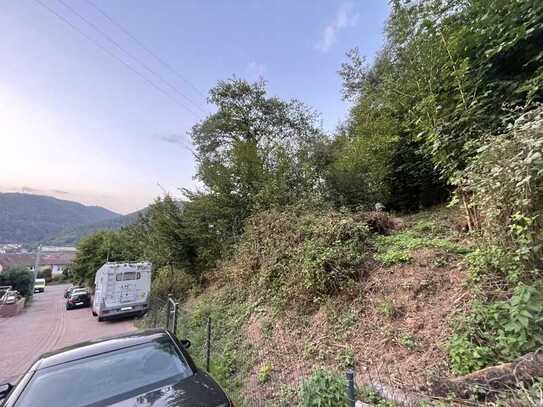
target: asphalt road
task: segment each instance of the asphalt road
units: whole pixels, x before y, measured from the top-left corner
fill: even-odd
[[[31,306],[26,308],[21,314],[10,318],[0,318],[0,384],[8,381],[13,382],[23,373],[40,354],[77,343],[105,336],[115,335],[135,329],[132,319],[115,321],[98,322],[96,318],[92,316],[90,308],[83,308],[67,311],[65,307],[64,291],[69,285],[47,286],[45,292],[35,294]]]

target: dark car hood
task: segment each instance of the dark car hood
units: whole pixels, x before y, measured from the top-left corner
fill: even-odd
[[[205,407],[226,407],[230,404],[222,389],[206,374],[200,371],[193,375],[184,379],[175,384],[166,386],[111,404],[112,407],[194,407],[198,406]]]

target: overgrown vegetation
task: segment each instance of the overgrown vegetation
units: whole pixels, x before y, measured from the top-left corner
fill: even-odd
[[[289,212],[267,211],[256,215],[248,220],[246,230],[233,257],[235,261],[229,267],[228,278],[249,287],[255,298],[267,299],[278,305],[286,305],[296,303],[300,305],[309,305],[320,302],[327,297],[349,289],[359,276],[359,268],[367,257],[367,243],[369,231],[363,219],[333,211],[319,212],[307,212],[291,208]]]
[[[12,268],[0,273],[0,286],[12,286],[13,289],[19,291],[20,294],[25,297],[29,297],[32,296],[33,292],[32,290],[34,285],[34,276],[32,272],[27,269],[23,267],[24,268]]]
[[[353,104],[347,121],[328,137],[319,130],[317,114],[297,100],[285,101],[267,95],[265,82],[251,83],[238,79],[220,81],[209,93],[217,111],[195,125],[191,132],[198,168],[197,177],[204,187],[197,191],[187,191],[182,205],[167,196],[157,200],[136,224],[117,232],[101,232],[82,241],[73,271],[76,279],[92,281],[93,273],[106,260],[150,259],[156,266],[153,292],[160,296],[172,290],[180,298],[201,290],[186,318],[197,344],[205,315],[221,315],[218,333],[226,339],[212,372],[235,393],[243,386],[241,373],[249,367],[238,359],[239,352],[250,352],[250,344],[236,342],[253,306],[271,306],[277,309],[310,312],[328,300],[347,297],[364,280],[359,278],[372,255],[383,268],[401,263],[408,266],[419,249],[433,250],[436,273],[447,266],[447,254],[465,254],[470,273],[471,306],[452,320],[453,333],[448,346],[451,367],[460,374],[516,357],[543,344],[542,327],[543,208],[543,86],[543,2],[503,0],[426,0],[414,2],[392,0],[390,16],[385,29],[385,44],[371,65],[353,49],[339,71],[344,83],[344,97]],[[398,211],[416,211],[452,199],[451,203],[465,212],[465,219],[446,225],[426,217],[393,234],[396,225],[387,214],[367,211],[377,206]],[[324,387],[339,388],[339,382],[322,370],[314,374],[300,396],[312,406],[316,397],[337,401],[335,391],[318,393]],[[408,329],[390,336],[408,351],[418,347],[414,337]],[[381,304],[382,318],[394,319],[398,313],[393,301],[385,300]],[[449,238],[452,226],[476,242],[466,249],[465,242]],[[212,296],[219,285],[236,284],[236,290],[222,296]],[[348,362],[354,356],[347,351],[337,358]],[[261,375],[264,382],[272,371],[265,368]],[[316,352],[307,345],[307,360]],[[198,345],[192,351],[200,358]]]

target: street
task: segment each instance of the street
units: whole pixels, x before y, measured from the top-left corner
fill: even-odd
[[[44,293],[38,293],[33,296],[32,305],[28,307],[19,315],[9,318],[0,318],[0,384],[9,381],[13,383],[29,366],[42,353],[84,341],[134,330],[133,319],[114,321],[99,322],[92,316],[90,308],[84,308],[67,311],[65,307],[64,290],[70,285],[56,285],[47,287]]]

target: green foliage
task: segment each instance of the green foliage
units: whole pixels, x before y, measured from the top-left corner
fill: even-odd
[[[300,398],[304,407],[338,407],[347,405],[347,392],[346,394],[347,384],[346,379],[340,375],[332,371],[324,369],[315,369],[309,377],[301,383],[300,390]]]
[[[510,360],[543,345],[543,328],[540,323],[543,318],[543,286],[539,284],[531,286],[519,284],[515,289],[511,298],[504,300],[485,302],[478,300],[473,302],[470,313],[459,318],[455,323],[455,332],[450,341],[449,352],[452,367],[459,373],[467,373],[493,364]]]
[[[407,230],[388,236],[376,236],[375,243],[377,252],[376,259],[388,266],[400,263],[408,263],[411,259],[411,253],[416,250],[424,248],[429,248],[440,249],[450,253],[463,254],[467,253],[469,249],[464,245],[456,243],[444,238],[422,236],[412,230]]]
[[[255,297],[273,299],[279,306],[291,303],[305,304],[320,301],[347,288],[358,274],[358,268],[364,260],[367,247],[368,228],[364,223],[349,215],[345,215],[335,212],[308,212],[296,213],[294,209],[287,212],[269,211],[263,212],[249,220],[245,232],[233,257],[233,263],[230,267],[230,277],[249,285]]]
[[[256,210],[291,204],[301,199],[312,199],[319,182],[314,149],[323,138],[319,131],[315,113],[296,100],[286,101],[267,96],[264,82],[250,83],[243,80],[232,79],[219,82],[210,92],[209,100],[217,106],[217,111],[193,127],[191,134],[196,151],[195,155],[198,166],[197,176],[206,188],[205,194],[220,202],[220,209],[222,213],[223,232],[229,234],[241,232],[242,222]]]
[[[373,196],[381,196],[389,206],[405,209],[412,209],[444,200],[448,196],[447,185],[463,172],[486,134],[497,134],[511,122],[515,115],[508,115],[512,107],[532,106],[543,98],[543,58],[539,45],[543,38],[543,6],[540,2],[500,0],[428,0],[413,2],[394,0],[391,4],[391,13],[385,31],[387,42],[370,67],[355,49],[348,54],[350,61],[342,66],[340,73],[344,81],[344,96],[354,102],[345,132],[340,135],[343,154],[338,160],[343,174],[352,174],[353,184],[349,185],[346,181],[335,182],[334,186],[355,201],[364,202],[364,192],[371,191]],[[349,188],[361,185],[359,194]]]
[[[33,290],[34,277],[32,272],[25,268],[21,267],[22,268],[11,268],[6,271],[0,273],[0,286],[6,286],[10,285],[13,289],[18,291],[22,296],[29,297],[33,294],[32,288]]]
[[[259,370],[257,375],[257,379],[258,383],[263,384],[269,381],[271,373],[273,369],[273,366],[271,362],[267,362],[263,364]]]
[[[141,259],[142,254],[134,243],[134,241],[127,236],[125,231],[120,231],[100,231],[83,239],[78,246],[78,251],[72,265],[71,275],[74,282],[89,285],[93,285],[96,272],[102,265],[108,261],[129,261]]]
[[[381,313],[386,317],[389,318],[393,318],[397,316],[399,312],[394,303],[388,300],[385,300],[378,304],[378,308]]]
[[[181,317],[178,323],[178,337],[191,339],[192,344],[190,352],[197,365],[201,367],[205,366],[207,327],[208,318],[211,318],[213,343],[212,343],[211,366],[210,372],[237,404],[243,405],[244,395],[242,391],[244,380],[254,366],[254,351],[244,335],[240,335],[253,310],[253,306],[237,286],[227,285],[217,291],[204,293],[198,297],[191,309],[181,309]]]
[[[175,269],[172,267],[164,266],[154,272],[152,287],[152,294],[159,298],[166,298],[170,294],[174,295],[175,298],[182,300],[186,298],[192,288],[194,288],[197,284],[196,280],[191,274],[187,273],[183,270]]]
[[[519,118],[510,131],[504,135],[493,137],[479,149],[479,153],[468,168],[466,175],[460,182],[462,190],[472,194],[471,205],[483,214],[483,231],[488,239],[496,244],[513,251],[513,260],[524,267],[526,271],[537,274],[543,267],[543,219],[541,215],[543,211],[543,108],[539,108]]]
[[[411,333],[407,332],[402,332],[398,337],[397,342],[401,345],[406,348],[406,349],[411,350],[415,349],[416,345],[415,339],[414,337]]]
[[[45,268],[45,269],[38,271],[37,276],[39,278],[44,278],[48,283],[52,281],[52,272],[51,268]]]
[[[367,403],[372,406],[383,407],[394,407],[398,405],[395,402],[383,399],[378,392],[371,388],[366,386],[364,386],[359,389],[358,393],[358,397],[363,401]]]

